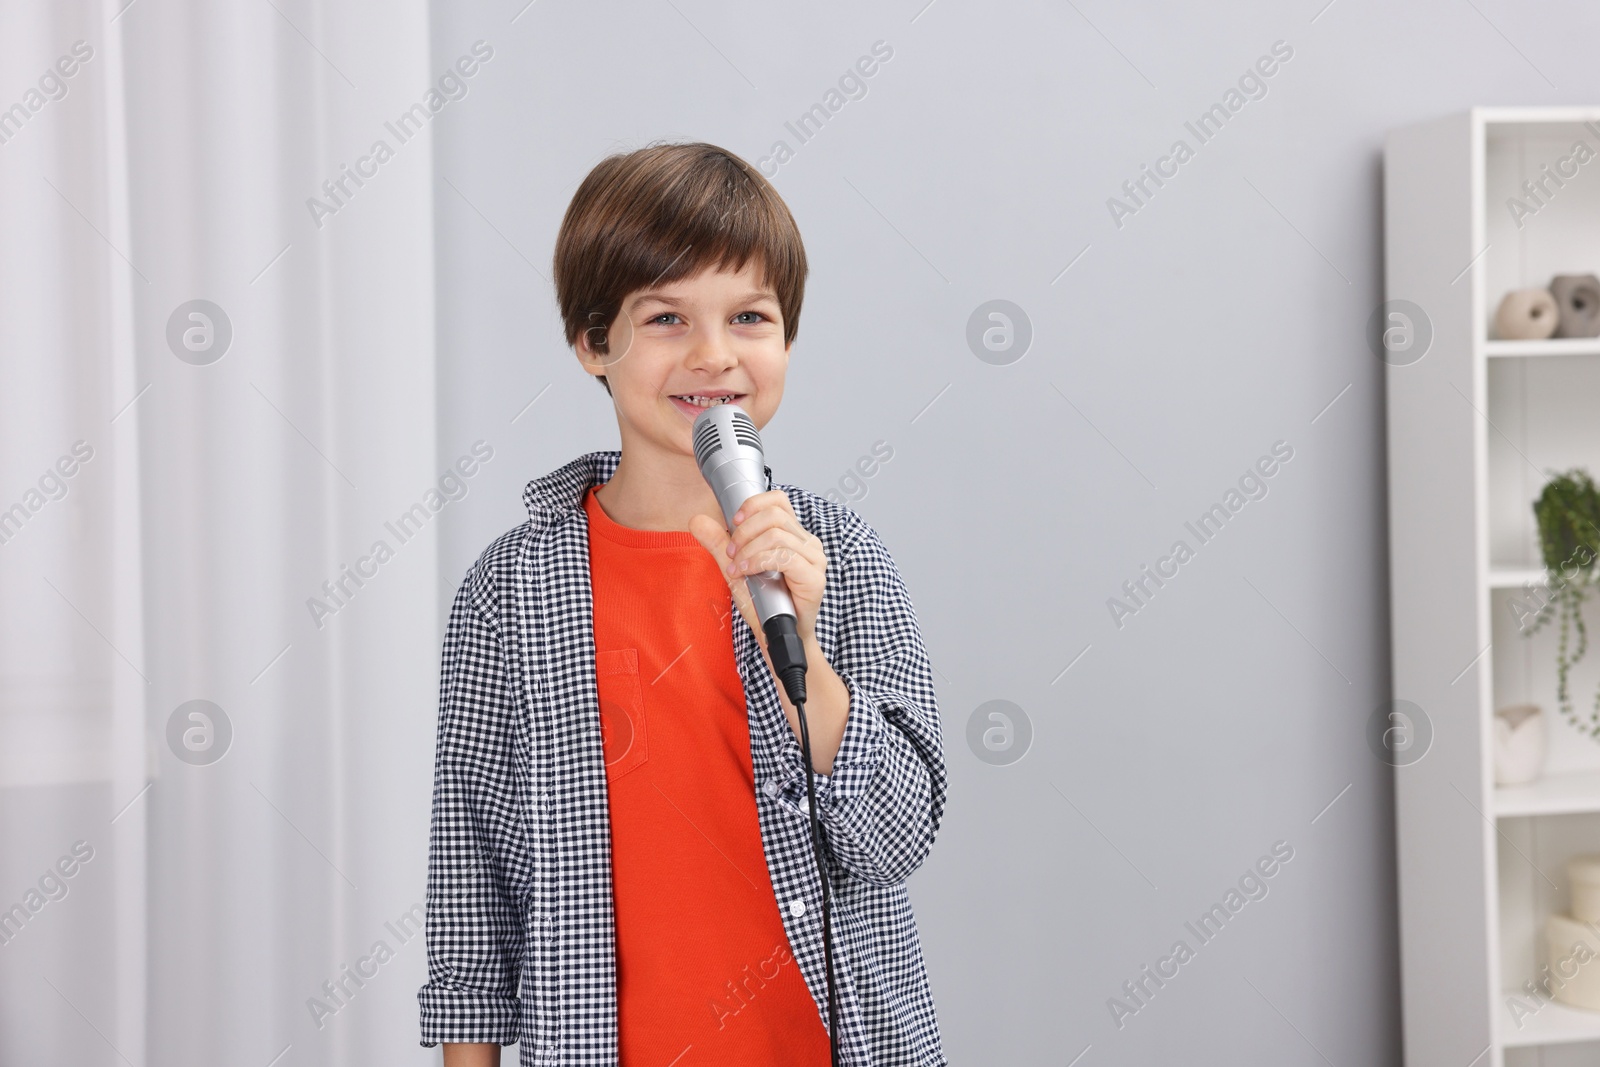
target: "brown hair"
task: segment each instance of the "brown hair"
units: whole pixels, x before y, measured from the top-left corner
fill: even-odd
[[[765,284],[773,289],[780,305],[785,347],[792,343],[797,333],[808,265],[798,228],[782,197],[757,170],[731,152],[707,143],[666,143],[607,157],[591,170],[572,197],[556,240],[553,268],[557,300],[569,346],[587,330],[592,348],[602,356],[609,353],[608,333],[628,293],[691,276],[708,267],[738,271],[754,256],[760,262]]]

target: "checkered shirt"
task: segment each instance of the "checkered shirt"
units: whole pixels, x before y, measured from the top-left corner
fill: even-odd
[[[620,454],[598,451],[528,484],[523,495],[530,519],[492,542],[470,569],[455,596],[444,642],[427,889],[428,982],[419,991],[422,1042],[519,1042],[524,1065],[615,1065],[618,1060],[616,973],[608,798],[598,707],[585,492],[613,475]],[[802,525],[821,540],[827,557],[826,586],[816,624],[818,643],[851,694],[847,725],[830,774],[815,776],[819,816],[827,838],[842,1062],[853,1067],[943,1067],[946,1063],[905,880],[925,859],[937,834],[947,789],[940,726],[927,654],[903,580],[877,534],[855,513],[795,486],[774,485],[787,494]],[[755,636],[738,612],[733,613],[733,647],[746,694],[758,818],[768,869],[789,944],[823,1020],[827,1017],[819,889],[812,850],[802,756]]]

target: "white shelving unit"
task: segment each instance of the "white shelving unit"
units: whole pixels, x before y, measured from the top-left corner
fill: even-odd
[[[1489,358],[1600,355],[1600,339],[1590,338],[1552,338],[1538,341],[1488,341],[1483,344],[1484,355]]]
[[[1395,769],[1405,1052],[1409,1067],[1551,1067],[1600,1062],[1600,1014],[1550,1004],[1518,1020],[1508,1000],[1545,965],[1545,918],[1569,908],[1565,863],[1572,855],[1600,851],[1600,745],[1562,720],[1555,697],[1555,624],[1524,637],[1515,608],[1545,582],[1532,507],[1550,471],[1581,466],[1600,477],[1600,339],[1509,341],[1491,339],[1490,324],[1501,297],[1510,289],[1546,285],[1556,273],[1600,273],[1600,132],[1600,109],[1478,109],[1390,133],[1385,152],[1386,298],[1420,305],[1432,324],[1433,342],[1423,359],[1387,368],[1393,695],[1422,707],[1433,727],[1432,747],[1420,761]],[[1544,708],[1551,742],[1545,777],[1527,786],[1496,788],[1490,742],[1494,708],[1525,701]],[[1506,202],[1569,152],[1580,139],[1596,154],[1518,224]],[[1586,716],[1600,678],[1600,621],[1591,613],[1591,651],[1570,677],[1575,710]]]

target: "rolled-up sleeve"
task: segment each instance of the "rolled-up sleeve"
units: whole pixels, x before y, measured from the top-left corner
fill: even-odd
[[[816,775],[819,811],[833,858],[859,879],[884,886],[902,882],[921,865],[933,845],[944,807],[946,782],[941,733],[929,659],[906,587],[887,549],[869,527],[849,551],[832,580],[840,585],[841,609],[836,649],[829,659],[851,693],[846,729],[828,775]]]
[[[524,932],[512,880],[524,864],[513,762],[516,704],[501,640],[484,579],[476,566],[466,577],[454,600],[444,642],[429,852],[426,935],[429,981],[419,990],[422,1046],[450,1042],[515,1043],[519,1035],[519,988]]]

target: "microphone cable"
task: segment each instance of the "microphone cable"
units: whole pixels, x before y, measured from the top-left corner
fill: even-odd
[[[827,1020],[831,1065],[839,1067],[840,1044],[837,995],[831,936],[831,885],[828,872],[826,843],[817,809],[815,776],[806,711],[806,657],[792,600],[780,573],[774,571],[750,575],[746,581],[753,607],[767,639],[767,654],[773,669],[791,703],[796,707],[804,766],[813,851],[821,892],[823,949],[827,992]],[[734,517],[745,501],[760,492],[772,489],[770,470],[766,468],[759,432],[748,414],[736,405],[725,403],[710,406],[696,415],[690,435],[695,461],[717,499],[731,536],[735,525]]]
[[[826,844],[817,810],[814,779],[815,775],[806,712],[806,665],[804,651],[793,616],[781,615],[769,620],[764,629],[768,637],[768,652],[786,693],[796,709],[800,728],[800,741],[804,764],[813,851],[821,889],[823,946],[827,996],[830,1061],[833,1067],[840,1066],[837,994],[831,940],[831,897]]]

